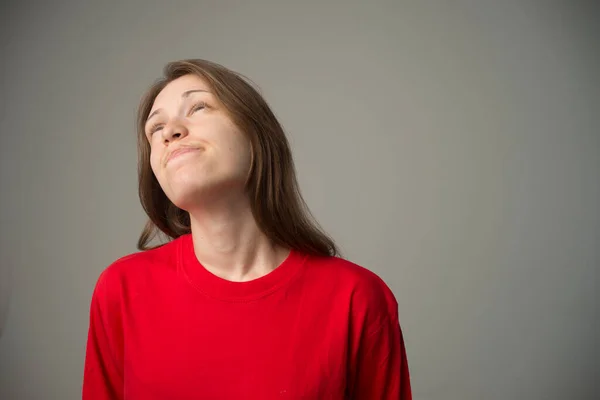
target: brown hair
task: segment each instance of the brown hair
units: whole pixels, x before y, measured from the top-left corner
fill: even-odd
[[[200,59],[187,59],[168,63],[164,68],[163,76],[152,85],[141,100],[137,115],[138,169],[139,196],[142,206],[149,218],[139,238],[137,246],[141,250],[150,249],[149,242],[160,232],[172,239],[191,232],[189,214],[176,206],[167,198],[154,175],[150,165],[150,146],[144,132],[145,123],[156,97],[168,83],[184,75],[193,74],[203,78],[229,114],[232,120],[250,139],[252,151],[252,162],[247,187],[253,215],[261,231],[276,244],[314,255],[334,256],[339,254],[335,242],[322,231],[312,216],[300,193],[289,143],[282,127],[264,99],[245,77],[216,63]]]

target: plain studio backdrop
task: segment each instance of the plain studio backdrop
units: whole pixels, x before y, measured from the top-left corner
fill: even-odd
[[[600,263],[600,105],[599,8],[591,1],[184,1],[138,1],[8,1],[0,5],[1,97],[0,316],[5,323],[0,342],[0,399],[79,399],[91,293],[99,273],[118,257],[132,252],[145,219],[137,197],[134,114],[142,92],[159,75],[165,62],[182,58],[209,58],[241,72],[256,82],[290,136],[302,191],[316,218],[339,243],[346,257],[380,274],[396,294],[407,347],[415,399],[440,400],[513,399],[597,399],[599,370],[598,271]]]

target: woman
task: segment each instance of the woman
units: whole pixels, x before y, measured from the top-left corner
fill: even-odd
[[[375,274],[338,256],[335,244],[312,221],[299,193],[290,149],[282,128],[263,98],[238,74],[206,60],[185,60],[167,64],[163,78],[152,86],[142,101],[138,112],[139,196],[149,219],[137,245],[142,251],[117,260],[100,275],[92,297],[83,387],[83,399],[411,399],[411,393],[404,344],[398,320],[396,300],[386,284]],[[172,240],[158,248],[148,246],[158,229]]]

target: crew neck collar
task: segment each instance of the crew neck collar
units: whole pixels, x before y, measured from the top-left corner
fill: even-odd
[[[192,233],[183,235],[179,239],[179,267],[184,277],[199,291],[212,298],[225,301],[242,302],[260,299],[274,292],[287,284],[300,270],[304,264],[307,256],[293,249],[279,266],[264,276],[249,281],[239,282],[227,280],[216,275],[209,271],[200,263],[195,254],[193,243]]]

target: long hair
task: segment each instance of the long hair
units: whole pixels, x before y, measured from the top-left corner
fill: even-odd
[[[175,206],[167,197],[160,186],[150,166],[150,146],[144,132],[144,125],[156,97],[167,84],[184,75],[193,74],[205,80],[232,120],[251,141],[252,162],[246,188],[254,218],[260,230],[275,244],[315,255],[334,256],[339,254],[337,247],[332,239],[322,230],[314,219],[300,193],[289,143],[282,127],[264,99],[245,77],[216,63],[200,59],[188,59],[168,63],[164,68],[163,76],[152,85],[143,97],[139,106],[137,120],[139,198],[144,209],[149,218],[138,240],[138,250],[147,250],[153,247],[148,244],[160,232],[172,239],[191,232],[189,213]]]

